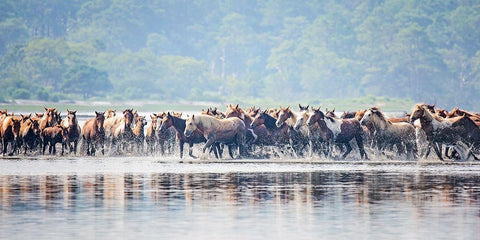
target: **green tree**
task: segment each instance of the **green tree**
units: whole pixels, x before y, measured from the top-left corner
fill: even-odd
[[[112,85],[108,77],[108,74],[93,67],[85,65],[75,65],[70,68],[67,71],[64,75],[64,80],[62,83],[62,89],[64,93],[75,93],[83,95],[83,99],[87,99],[92,96],[99,95],[103,93],[111,91]]]

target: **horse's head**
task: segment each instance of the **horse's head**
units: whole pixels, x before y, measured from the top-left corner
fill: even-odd
[[[108,109],[105,113],[105,117],[107,118],[111,118],[116,116],[116,110],[112,109]]]
[[[219,110],[218,109],[217,107],[213,108],[209,108],[210,111],[213,115],[214,116],[220,119],[222,119],[226,117],[226,115]],[[238,105],[237,103],[237,107],[238,109]]]
[[[426,110],[428,111],[428,110],[425,104],[416,104],[413,108],[410,117],[410,121],[413,122],[417,119],[423,117]]]
[[[307,119],[308,121],[309,115],[308,108],[303,110],[302,110],[298,116],[297,115],[297,120],[294,126],[294,130],[298,131],[304,124],[305,126]]]
[[[66,127],[60,124],[56,125],[56,127],[60,129],[60,134],[61,132],[62,139],[64,142],[68,140],[68,127]]]
[[[363,117],[364,115],[367,110],[368,109],[363,109],[365,110],[358,110],[355,114],[354,118],[358,120],[359,122]]]
[[[252,129],[256,128],[256,127],[264,124],[268,114],[266,109],[264,111],[258,114],[257,115],[254,119],[250,125],[250,126]]]
[[[225,113],[225,118],[235,117],[239,118],[243,120],[245,120],[245,113],[237,104],[237,107],[233,107],[230,105],[231,106],[227,106],[227,109]]]
[[[134,120],[134,116],[133,109],[126,109],[122,111],[122,112],[124,116],[125,127],[127,128],[131,128],[131,126]]]
[[[160,126],[159,130],[162,131],[164,131],[169,128],[173,126],[174,122],[173,121],[173,116],[170,112],[166,112],[168,113],[162,118],[159,126]]]
[[[32,129],[35,135],[39,136],[40,134],[40,127],[39,120],[36,120],[31,118],[28,120],[30,123],[30,129]]]
[[[146,121],[145,116],[138,116],[137,120],[137,124],[141,125],[140,126],[140,127],[144,127],[147,123],[147,119]]]
[[[317,122],[322,121],[323,121],[325,117],[324,113],[318,108],[316,109],[312,107],[312,111],[306,123],[308,125],[306,126],[311,126]]]
[[[71,111],[67,109],[67,116],[68,122],[70,126],[75,125],[78,123],[76,115],[77,110]]]
[[[184,131],[184,135],[187,137],[189,137],[192,133],[192,132],[196,130],[197,128],[195,121],[195,117],[193,114],[192,117],[188,118],[186,121],[186,126]]]
[[[95,117],[95,121],[96,127],[102,131],[104,130],[104,122],[105,118],[104,113],[106,112],[99,112],[95,111],[96,116]]]
[[[57,120],[57,115],[56,108],[48,108],[44,107],[44,108],[46,111],[43,116],[44,119],[46,119],[47,126],[54,126],[58,123]]]
[[[374,120],[378,115],[380,111],[376,106],[365,111],[362,118],[361,117],[360,122],[363,126],[364,125],[376,120]]]
[[[281,127],[288,118],[292,117],[293,113],[290,108],[291,107],[283,108],[281,107],[279,111],[277,121],[275,123],[277,127]]]
[[[27,120],[31,118],[31,114],[27,115],[20,114],[21,118],[22,118],[21,123],[25,123]]]
[[[300,112],[307,111],[308,111],[309,105],[305,106],[302,106],[300,103],[299,106]]]
[[[17,140],[20,134],[21,125],[22,119],[12,118],[12,130],[14,137],[15,141]]]
[[[336,117],[335,112],[335,108],[332,110],[330,110],[326,109],[325,116],[329,117],[334,118]]]

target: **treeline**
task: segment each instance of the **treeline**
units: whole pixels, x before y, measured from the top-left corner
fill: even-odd
[[[57,1],[5,0],[0,4],[0,95],[4,100],[22,98],[47,100],[100,98],[113,100],[134,99],[237,101],[248,99],[264,99],[289,102],[307,102],[325,98],[360,97],[370,95],[412,99],[418,102],[436,103],[447,108],[459,105],[465,108],[478,109],[480,82],[480,1],[418,1],[410,0],[324,1],[316,0],[304,2],[282,0],[246,1],[124,0]]]

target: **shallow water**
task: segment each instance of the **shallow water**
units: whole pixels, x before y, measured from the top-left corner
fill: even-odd
[[[480,165],[463,164],[455,165],[404,163],[373,164],[369,163],[306,162],[283,160],[258,161],[254,160],[215,162],[202,161],[182,162],[174,158],[159,159],[155,158],[132,157],[128,158],[5,159],[0,161],[0,239],[93,239],[130,239],[134,238],[197,239],[308,239],[314,238],[331,239],[479,239],[480,225]]]

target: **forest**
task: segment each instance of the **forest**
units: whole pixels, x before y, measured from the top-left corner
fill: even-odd
[[[223,102],[250,101],[267,101],[301,103],[320,102],[324,99],[358,98],[372,96],[409,99],[418,102],[434,103],[447,108],[455,106],[479,111],[480,98],[480,1],[458,0],[315,0],[305,1],[283,0],[218,0],[214,1],[196,0],[2,0],[0,6],[0,100],[27,99],[50,101],[102,99],[111,100],[151,100],[174,101],[182,100]]]

